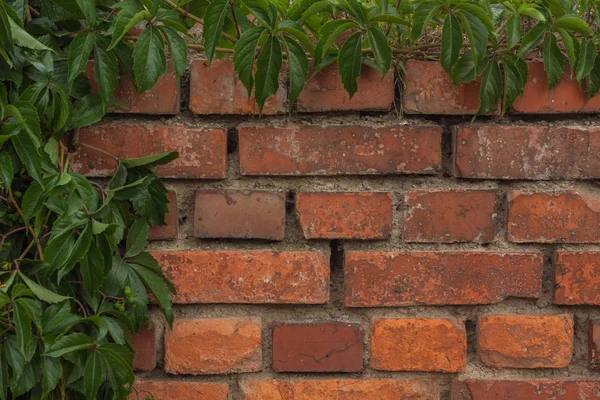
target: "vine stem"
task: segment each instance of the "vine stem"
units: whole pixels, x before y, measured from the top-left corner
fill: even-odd
[[[189,18],[203,25],[204,25],[204,21],[196,16],[181,8],[171,0],[164,0],[168,5],[172,7],[183,16],[187,18]],[[224,32],[221,32],[221,35],[225,38],[235,43],[237,42],[237,39],[230,35]]]
[[[13,196],[12,189],[8,187],[8,199],[10,203],[14,206],[17,212],[25,222],[25,217],[23,212]],[[43,251],[34,229],[31,225],[27,224],[27,226],[32,235],[37,246],[37,249],[41,260],[43,261]]]
[[[79,143],[80,146],[85,147],[98,152],[109,157],[118,162],[121,160],[119,158],[104,150],[89,144],[83,143]]]

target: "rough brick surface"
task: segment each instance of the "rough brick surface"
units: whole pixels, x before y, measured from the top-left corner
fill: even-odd
[[[194,60],[190,67],[190,110],[196,114],[258,114],[258,107],[253,96],[249,99],[247,90],[234,72],[233,62],[229,60],[213,60],[209,69],[207,60]],[[287,99],[285,86],[281,84],[276,96],[267,100],[263,109],[263,114],[267,115],[287,112]]]
[[[372,68],[364,67],[358,80],[358,89],[355,95],[351,99],[345,90],[338,74],[337,64],[332,64],[316,75],[312,77],[312,70],[309,74],[310,79],[298,98],[296,104],[296,109],[301,112],[310,112],[356,110],[387,111],[391,107],[394,100],[395,88],[393,71],[391,71],[382,78],[380,73]]]
[[[517,113],[540,114],[581,113],[593,113],[600,112],[600,95],[597,95],[588,100],[588,95],[579,85],[576,79],[571,79],[568,67],[560,82],[549,92],[547,78],[542,62],[530,62],[528,66],[529,76],[522,95],[513,104],[513,111]]]
[[[600,388],[600,382],[596,381],[574,380],[538,380],[524,381],[512,380],[508,381],[496,380],[481,380],[470,379],[466,380],[452,380],[451,400],[501,400],[577,400],[598,399]]]
[[[156,333],[154,325],[143,327],[136,333],[132,333],[131,339],[133,348],[135,352],[135,356],[133,362],[133,369],[139,371],[151,371],[156,367],[157,361]]]
[[[591,368],[596,370],[600,369],[600,320],[596,319],[597,320],[590,320],[588,330],[588,357],[589,363]]]
[[[587,252],[557,251],[554,258],[554,269],[555,273],[554,282],[554,303],[565,305],[600,305],[600,252]]]
[[[272,369],[278,372],[354,372],[363,370],[363,340],[364,334],[361,327],[355,324],[341,323],[317,323],[313,324],[284,324],[273,327],[273,352]]]
[[[573,336],[574,332],[573,315],[486,315],[480,317],[477,326],[478,355],[480,360],[488,366],[510,368],[563,368],[570,364],[573,348]]]
[[[166,73],[160,77],[153,88],[141,94],[138,94],[132,81],[122,72],[118,85],[113,95],[124,108],[120,106],[113,106],[109,112],[118,113],[145,114],[172,115],[178,114],[180,110],[180,82],[175,76],[173,64],[169,61]],[[85,74],[89,79],[92,93],[98,93],[98,86],[93,76],[93,61],[89,61],[86,68]]]
[[[392,193],[388,192],[384,193],[363,192],[365,193],[299,193],[296,197],[296,207],[305,238],[312,239],[383,239],[390,237],[392,224]]]
[[[368,399],[389,400],[437,400],[437,392],[435,384],[432,380],[423,380],[355,379],[326,379],[324,380],[247,380],[240,383],[243,400],[364,400]]]
[[[128,125],[110,124],[101,124],[83,128],[79,131],[78,142],[99,148],[119,158],[131,158],[147,156],[168,151],[179,151],[179,158],[165,165],[156,167],[155,171],[160,177],[217,179],[225,177],[227,144],[226,131],[222,129],[202,128],[190,128],[182,126],[169,126],[145,124]],[[115,169],[117,164],[115,160],[88,147],[80,146],[79,152],[72,162],[73,169],[89,177],[98,177],[111,176]]]
[[[450,78],[437,61],[429,61],[407,60],[404,65],[405,72],[402,105],[403,111],[408,114],[451,114],[456,115],[475,114],[479,107],[479,97],[480,83],[476,81],[466,84],[461,84],[454,86]],[[491,113],[496,114],[501,113],[499,104]]]
[[[259,319],[253,318],[209,318],[205,319],[175,320],[172,331],[168,330],[165,333],[165,371],[171,374],[216,374],[260,371],[262,367],[262,356],[261,323]]]
[[[404,223],[404,239],[409,242],[442,242],[446,243],[471,241],[481,243],[488,243],[493,240],[495,232],[496,204],[496,191],[468,190],[445,190],[441,191],[415,190],[407,193],[405,197],[406,216]]]
[[[140,399],[144,399],[148,396],[151,396],[157,400],[228,400],[228,385],[221,383],[195,382],[175,381],[159,381],[137,380],[134,385],[140,394]],[[131,397],[131,400],[138,400],[134,392]]]
[[[242,175],[367,175],[390,174],[431,174],[441,168],[441,128],[421,125],[407,126],[398,125],[382,126],[343,125],[327,125],[279,126],[273,127],[246,125],[239,128],[240,164]]]
[[[594,192],[567,190],[550,192],[512,191],[508,193],[508,240],[519,243],[533,242],[538,243],[600,243],[600,196]]]
[[[391,371],[422,371],[461,372],[465,370],[467,359],[467,342],[464,321],[459,320],[426,318],[428,319],[380,319],[373,321],[371,332],[371,356],[370,365],[372,369]]]
[[[322,304],[329,299],[329,266],[324,254],[317,251],[301,251],[279,252],[253,250],[255,251],[161,251],[153,253],[177,288],[177,294],[174,298],[175,303],[241,303]]]
[[[461,305],[497,303],[508,297],[538,298],[541,293],[543,257],[538,253],[446,252],[364,252],[352,251],[347,254],[345,266],[345,305],[351,307],[427,305],[440,305],[457,304]]]
[[[530,125],[516,125],[476,124],[459,126],[454,129],[454,174],[459,177],[485,179],[575,179],[600,177],[600,129],[592,126]]]
[[[260,191],[221,190],[204,190],[196,192],[194,218],[194,236],[204,238],[236,238],[280,240],[284,239],[285,219],[285,197],[283,193]]]
[[[165,240],[177,238],[178,232],[178,219],[177,196],[175,191],[168,191],[167,198],[169,202],[168,206],[169,210],[165,217],[166,225],[151,226],[149,230],[149,238],[152,240]]]

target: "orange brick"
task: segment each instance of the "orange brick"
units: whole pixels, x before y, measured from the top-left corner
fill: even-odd
[[[243,400],[365,400],[369,399],[388,400],[438,400],[436,386],[433,380],[416,380],[360,379],[326,379],[324,380],[245,380],[240,382]]]
[[[361,307],[427,305],[468,305],[497,303],[508,297],[540,298],[542,284],[543,258],[540,253],[450,252],[402,252],[352,251],[347,253],[345,265],[345,305],[349,307]]]
[[[533,242],[538,243],[600,243],[600,197],[596,193],[571,190],[547,192],[512,191],[508,193],[508,240],[519,243]]]
[[[312,239],[383,239],[390,237],[392,222],[392,192],[363,192],[361,193],[299,193],[296,198],[296,207],[305,238]]]
[[[149,230],[149,236],[150,240],[164,240],[173,239],[177,238],[178,232],[177,199],[177,194],[173,191],[168,191],[167,198],[169,202],[168,207],[168,212],[165,216],[166,225],[160,226],[151,226]]]
[[[541,380],[521,381],[515,380],[505,381],[468,379],[463,381],[456,380],[452,380],[451,400],[490,400],[494,399],[517,400],[571,400],[598,399],[598,394],[600,391],[600,382],[596,381],[574,380]]]
[[[147,156],[169,151],[179,151],[179,158],[165,165],[159,166],[154,170],[159,176],[169,178],[192,178],[219,179],[225,177],[227,146],[226,132],[222,129],[204,128],[190,128],[182,126],[168,126],[145,124],[139,125],[102,124],[83,128],[79,131],[78,143],[84,143],[101,149],[121,159]],[[112,176],[118,163],[115,160],[87,147],[80,146],[79,152],[73,160],[71,165],[74,170],[90,177],[99,177]]]
[[[373,322],[371,332],[371,368],[378,370],[393,371],[426,371],[449,372],[464,372],[466,367],[467,343],[464,321],[453,319],[444,319],[422,318],[420,319],[378,319]]]
[[[589,252],[557,251],[554,258],[555,283],[554,290],[554,304],[569,305],[600,305],[600,252]]]
[[[247,125],[239,128],[240,166],[242,175],[370,175],[393,174],[433,174],[441,168],[441,128],[436,126],[402,125],[380,126],[347,125],[266,126]]]
[[[516,368],[562,368],[569,365],[572,357],[574,328],[572,315],[526,315],[491,315],[481,316],[477,325],[478,345],[478,357],[484,363],[493,367]]]
[[[336,62],[313,76],[312,71],[309,72],[310,78],[297,100],[296,109],[301,112],[342,111],[346,110],[377,111],[384,111],[390,109],[394,101],[395,91],[394,74],[392,69],[382,78],[380,72],[368,67],[363,67],[358,82],[358,90],[351,99],[341,82]]]
[[[493,240],[495,232],[496,202],[496,192],[479,190],[444,190],[440,191],[420,190],[414,190],[407,193],[405,197],[406,215],[404,226],[404,239],[409,242],[441,242],[448,243],[473,241],[479,243],[488,243]]]
[[[190,70],[190,110],[196,114],[258,114],[258,107],[254,97],[249,98],[247,91],[235,72],[232,60],[213,60],[209,68],[207,60],[196,60],[191,63]],[[280,84],[279,89],[274,97],[268,99],[263,109],[263,114],[268,115],[287,112],[286,104],[287,100],[285,86]]]
[[[173,302],[182,304],[193,303],[240,303],[263,304],[321,304],[327,302],[329,295],[329,265],[323,253],[315,251],[289,251],[283,252],[261,251],[160,251],[152,253],[163,267],[166,273],[172,280],[178,290]]]
[[[134,385],[140,395],[140,399],[144,399],[148,396],[151,396],[157,400],[228,400],[228,385],[219,383],[196,382],[174,381],[159,381],[137,380]],[[135,390],[131,396],[131,400],[138,400]]]
[[[596,370],[600,369],[600,320],[596,319],[597,320],[590,320],[588,330],[588,360],[591,368]]]
[[[172,374],[220,374],[246,372],[253,372],[262,370],[262,356],[261,323],[259,319],[253,318],[206,318],[208,319],[175,320],[172,331],[168,329],[165,334],[165,371]]]
[[[135,356],[133,362],[133,369],[139,371],[151,371],[156,367],[157,361],[156,352],[157,354],[156,343],[156,334],[154,325],[143,327],[136,333],[132,333],[131,339],[133,348],[135,352]]]
[[[547,78],[542,62],[528,62],[529,77],[522,96],[517,99],[513,104],[513,112],[517,113],[540,114],[577,113],[593,113],[600,112],[600,95],[596,95],[588,100],[588,95],[579,85],[575,79],[571,79],[570,73],[568,67],[560,82],[549,92]]]

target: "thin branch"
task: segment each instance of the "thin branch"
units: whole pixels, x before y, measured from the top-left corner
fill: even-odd
[[[19,205],[16,201],[13,195],[12,190],[11,188],[8,188],[8,199],[10,203],[14,206],[17,212],[23,220],[25,222],[25,218],[24,214]],[[34,229],[31,225],[27,224],[29,230],[33,236],[35,243],[36,243],[38,252],[40,256],[40,260],[44,261],[43,260],[43,252],[41,246]]]
[[[230,1],[231,11],[233,17],[233,21],[236,28],[237,36],[238,40],[239,39],[241,35],[240,28],[237,21],[235,13],[234,5],[234,1]]]
[[[189,18],[203,25],[204,25],[204,21],[196,16],[181,8],[176,5],[173,1],[169,0],[164,0],[168,5],[172,7],[183,16],[187,18]],[[221,35],[225,38],[235,43],[237,42],[237,39],[230,35],[224,32],[221,32]]]
[[[104,150],[94,146],[84,143],[79,143],[80,146],[85,147],[98,152],[109,157],[118,162],[121,160],[119,158]]]

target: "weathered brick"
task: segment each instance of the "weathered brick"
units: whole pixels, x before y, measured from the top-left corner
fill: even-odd
[[[454,115],[475,114],[479,107],[479,98],[480,82],[476,81],[466,84],[461,84],[454,86],[450,78],[437,61],[429,61],[407,60],[404,65],[405,73],[403,81],[404,85],[402,101],[403,111],[408,114],[447,114]],[[492,110],[490,114],[500,114],[500,104]]]
[[[573,335],[574,331],[572,315],[562,314],[564,315],[486,315],[480,317],[477,326],[478,355],[480,360],[489,366],[511,368],[562,368],[568,366],[571,360],[573,348]]]
[[[445,252],[367,252],[351,251],[346,255],[345,270],[345,305],[351,307],[427,305],[460,305],[497,303],[508,297],[539,298],[542,284],[543,256],[537,253]]]
[[[600,243],[600,197],[596,193],[570,190],[547,192],[512,191],[508,192],[508,239],[513,242],[522,243],[530,242],[541,243]]]
[[[358,379],[327,379],[325,380],[245,380],[240,382],[243,400],[364,400],[368,399],[389,400],[431,400],[438,399],[436,386],[433,380],[424,380]]]
[[[554,290],[554,304],[569,305],[600,305],[600,252],[557,251],[554,258],[555,283]]]
[[[156,352],[157,354],[156,341],[156,334],[154,325],[150,323],[150,326],[142,327],[138,332],[131,335],[132,345],[135,352],[135,356],[133,362],[133,369],[139,371],[151,371],[156,367],[157,361]]]
[[[452,380],[451,400],[501,400],[571,400],[598,399],[600,390],[600,382],[596,381],[574,380],[540,380],[522,381],[514,380],[510,381],[492,380],[481,380],[469,379],[464,381],[458,380]]]
[[[297,100],[296,109],[301,112],[344,111],[344,110],[383,111],[390,109],[394,101],[395,91],[394,74],[392,70],[382,78],[380,72],[368,67],[363,67],[358,82],[358,90],[351,99],[344,87],[339,76],[337,65],[334,63],[312,77],[312,70],[309,74],[310,78]]]
[[[568,67],[559,83],[549,92],[546,73],[542,62],[529,62],[528,65],[529,76],[522,95],[512,104],[513,112],[517,113],[540,114],[575,113],[593,113],[600,112],[600,95],[596,95],[588,100],[588,94],[581,88],[576,80],[571,78],[570,71]]]
[[[341,323],[316,323],[314,324],[286,324],[275,326],[273,330],[273,370],[280,372],[354,372],[363,370],[363,341],[364,335],[361,327],[355,324]]]
[[[285,225],[285,198],[282,193],[262,191],[220,190],[204,190],[196,192],[194,218],[194,236],[204,238],[247,238],[279,240],[283,240]]]
[[[175,320],[172,330],[165,331],[165,371],[172,374],[219,374],[245,372],[253,372],[262,370],[262,354],[261,323],[259,319],[253,318],[209,318],[205,319]]]
[[[600,177],[600,128],[592,126],[569,126],[476,124],[467,126],[454,127],[454,174],[458,177],[484,179],[579,179]]]
[[[596,319],[597,320],[590,320],[588,330],[588,358],[591,369],[600,369],[600,320]]]
[[[417,319],[378,319],[373,322],[371,332],[371,356],[370,365],[372,369],[391,371],[427,371],[450,372],[464,372],[466,367],[467,345],[466,332],[463,320],[449,319],[421,318]]]
[[[125,108],[116,106],[111,108],[109,112],[118,113],[153,114],[164,115],[174,115],[180,113],[180,81],[175,77],[173,63],[168,61],[166,73],[159,78],[153,88],[141,94],[138,94],[132,81],[123,73],[120,78],[116,89],[113,95],[118,102],[122,104]],[[89,61],[87,65],[85,73],[89,80],[92,93],[98,93],[98,86],[93,75],[93,61]]]
[[[407,193],[405,197],[406,215],[404,226],[404,239],[409,242],[441,242],[448,243],[473,241],[479,243],[489,243],[494,239],[496,210],[496,192],[491,190],[414,190]]]
[[[307,304],[321,304],[327,302],[329,295],[329,266],[324,254],[317,251],[294,251],[278,252],[258,251],[160,251],[152,253],[163,267],[178,290],[173,302],[182,304],[195,303]]]
[[[168,207],[169,211],[165,216],[166,225],[151,226],[149,230],[149,236],[150,240],[165,240],[177,238],[178,233],[177,196],[175,191],[168,191],[167,198],[169,202]]]
[[[253,96],[249,98],[247,91],[235,72],[232,60],[213,60],[209,68],[207,60],[196,60],[191,63],[190,70],[190,110],[196,114],[258,114],[258,107]],[[268,115],[287,112],[286,104],[287,100],[285,87],[281,85],[275,96],[267,100],[263,109],[263,114]]]
[[[217,179],[225,177],[227,146],[226,132],[222,129],[204,128],[190,128],[182,126],[169,126],[145,124],[141,125],[101,124],[80,129],[77,141],[80,145],[79,152],[72,161],[73,169],[89,177],[100,177],[112,175],[117,165],[116,160],[80,144],[86,144],[99,148],[119,158],[131,158],[147,156],[168,151],[179,151],[179,158],[165,165],[156,167],[155,171],[160,177],[177,178],[194,178]]]
[[[356,193],[299,193],[296,197],[296,207],[301,225],[305,238],[310,239],[382,239],[390,237],[392,222],[392,192],[358,192]]]
[[[228,385],[220,383],[197,382],[175,381],[159,381],[137,380],[134,385],[140,395],[139,399],[136,392],[132,393],[130,399],[134,400],[145,399],[148,395],[157,400],[228,400]]]
[[[240,167],[243,175],[366,175],[389,174],[432,174],[441,168],[441,127],[416,125],[367,126],[359,125],[326,125],[280,126],[276,127],[247,125],[239,128]]]

